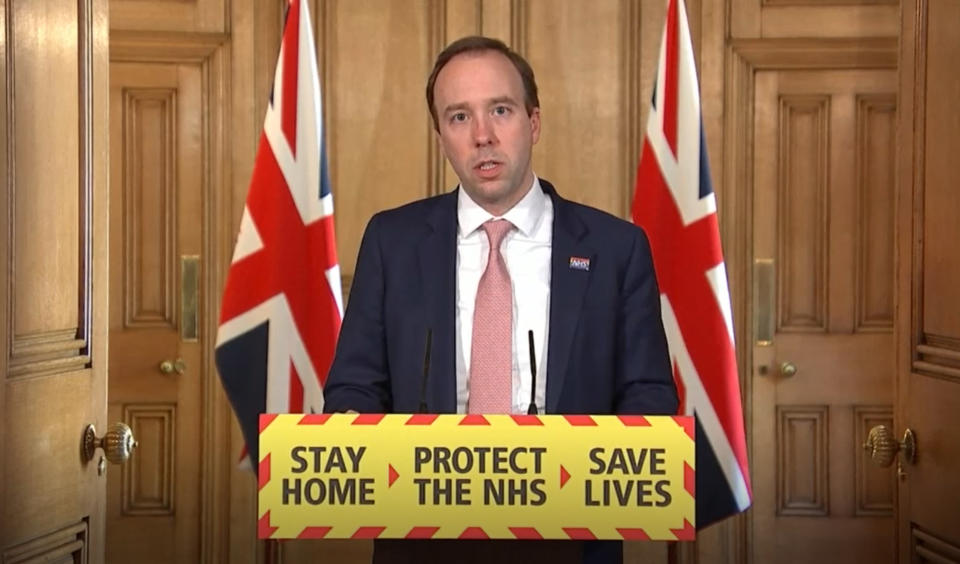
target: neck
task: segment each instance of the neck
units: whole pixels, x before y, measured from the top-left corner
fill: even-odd
[[[504,200],[492,202],[488,202],[476,201],[477,205],[495,217],[501,217],[504,215],[525,197],[533,187],[534,176],[531,170],[525,177],[521,189],[516,192],[509,200]]]

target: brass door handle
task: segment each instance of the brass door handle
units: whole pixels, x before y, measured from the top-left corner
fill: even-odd
[[[780,366],[780,374],[785,377],[790,377],[794,376],[797,372],[797,367],[792,363],[787,361],[783,361]]]
[[[901,461],[912,464],[916,457],[916,438],[914,432],[908,428],[904,433],[903,441],[897,441],[894,437],[892,431],[884,425],[879,425],[872,428],[869,432],[863,447],[869,454],[874,463],[882,467],[890,467],[899,452]]]
[[[102,448],[107,460],[115,464],[121,464],[128,460],[133,451],[138,445],[129,426],[120,422],[111,425],[104,436],[98,438],[93,424],[88,425],[84,432],[82,451],[85,461],[92,461],[96,448]]]
[[[165,375],[170,375],[174,374],[183,375],[186,369],[186,365],[182,358],[178,358],[174,361],[166,360],[162,361],[159,366],[160,372]]]

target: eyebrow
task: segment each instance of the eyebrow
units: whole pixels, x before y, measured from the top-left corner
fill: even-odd
[[[502,96],[494,98],[490,101],[490,105],[501,105],[503,104],[517,106],[521,105],[512,98],[513,97],[507,96]]]
[[[500,96],[490,99],[487,103],[488,106],[504,105],[503,104],[514,106],[519,106],[520,104],[510,96]],[[460,102],[458,103],[452,104],[445,107],[442,113],[446,115],[456,111],[469,109],[469,104],[465,102]]]

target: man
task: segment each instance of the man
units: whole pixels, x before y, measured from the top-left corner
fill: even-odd
[[[469,36],[452,43],[439,55],[427,85],[427,101],[439,142],[461,182],[458,190],[374,215],[365,232],[333,365],[325,389],[325,411],[526,413],[532,403],[540,413],[619,414],[675,414],[677,401],[660,314],[659,296],[646,237],[638,227],[600,211],[562,199],[551,184],[534,176],[530,157],[542,127],[536,85],[530,64],[498,40]],[[378,541],[374,561],[565,561],[616,562],[622,559],[620,542],[440,541]],[[527,336],[532,330],[537,368],[536,390],[532,390]],[[424,377],[424,350],[432,349],[428,375]]]

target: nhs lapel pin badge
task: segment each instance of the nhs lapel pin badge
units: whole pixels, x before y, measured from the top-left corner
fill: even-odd
[[[571,256],[569,260],[569,268],[573,270],[590,271],[590,259],[588,258]]]

